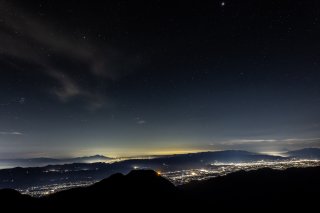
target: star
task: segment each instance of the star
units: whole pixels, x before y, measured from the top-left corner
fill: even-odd
[[[225,6],[225,2],[221,2],[221,7],[224,7]]]

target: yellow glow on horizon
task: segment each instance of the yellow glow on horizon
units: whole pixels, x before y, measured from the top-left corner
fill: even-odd
[[[95,146],[90,146],[91,143],[82,147],[78,147],[77,149],[71,151],[70,155],[74,157],[85,156],[98,155],[96,154],[103,155],[108,157],[117,158],[128,158],[149,156],[166,155],[182,154],[191,153],[213,151],[218,151],[215,146],[202,146],[198,145],[199,141],[190,140],[186,139],[169,139],[165,138],[161,139],[143,139],[139,140],[134,138],[129,143],[128,141],[116,140],[112,141],[112,143],[106,140],[100,140],[94,141]]]
[[[148,156],[169,155],[182,154],[193,153],[202,152],[213,151],[217,151],[219,150],[198,149],[191,149],[193,148],[188,149],[188,148],[184,149],[158,148],[160,149],[154,148],[145,148],[137,149],[139,148],[125,149],[119,149],[121,148],[114,149],[110,148],[106,149],[102,148],[98,149],[99,148],[94,148],[92,149],[88,149],[82,150],[72,153],[72,156],[76,157],[83,156],[87,156],[99,154],[102,155],[109,157],[116,158],[126,158],[139,157]]]
[[[214,151],[216,150],[203,150],[188,149],[184,150],[167,150],[151,151],[147,154],[150,155],[168,155],[181,154],[194,153],[201,152]]]

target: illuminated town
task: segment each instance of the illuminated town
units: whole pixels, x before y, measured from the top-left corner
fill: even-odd
[[[68,182],[60,184],[53,184],[41,186],[38,186],[30,187],[26,189],[23,189],[17,190],[24,194],[28,194],[34,197],[39,197],[51,194],[56,192],[73,188],[77,187],[81,187],[91,185],[95,183],[97,181],[81,181],[77,182]]]
[[[169,172],[162,174],[164,176],[176,185],[179,185],[187,183],[191,181],[203,180],[211,178],[226,175],[238,171],[242,170],[247,171],[259,169],[264,168],[268,168],[282,170],[293,167],[297,168],[312,167],[320,165],[320,160],[287,160],[285,161],[261,161],[246,163],[226,163],[216,162],[209,165],[205,168],[186,170],[177,171]]]
[[[175,171],[165,172],[158,171],[158,173],[169,180],[176,185],[181,185],[193,181],[198,181],[225,175],[238,171],[242,170],[247,171],[254,170],[262,168],[270,168],[280,170],[282,170],[293,167],[298,168],[311,167],[320,166],[320,160],[300,160],[290,159],[292,160],[272,161],[260,161],[240,163],[232,163],[214,162],[208,165],[204,168]],[[34,197],[38,197],[43,196],[54,193],[60,191],[65,190],[76,187],[83,187],[94,184],[97,180],[90,180],[90,177],[88,177],[88,181],[69,181],[68,183],[68,178],[65,179],[66,182],[57,184],[49,184],[41,186],[36,186],[22,189],[18,189],[21,193],[30,195]],[[133,169],[140,169],[137,167],[133,166]]]

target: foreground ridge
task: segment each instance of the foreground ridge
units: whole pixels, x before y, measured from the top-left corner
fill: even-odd
[[[14,190],[8,189],[0,190],[1,208],[24,209],[36,209],[40,210],[70,208],[75,209],[90,209],[113,208],[117,207],[143,210],[147,206],[159,206],[159,208],[168,208],[169,206],[179,208],[200,207],[209,207],[213,205],[217,208],[238,208],[259,207],[268,208],[277,207],[289,209],[298,207],[311,208],[316,206],[317,202],[317,194],[320,188],[320,167],[315,167],[311,168],[292,168],[282,171],[270,169],[261,169],[247,172],[242,171],[204,181],[197,181],[177,187],[154,171],[150,170],[134,170],[126,175],[118,173],[88,187],[76,188],[60,192],[47,196],[39,198],[33,198],[27,195],[22,195]]]

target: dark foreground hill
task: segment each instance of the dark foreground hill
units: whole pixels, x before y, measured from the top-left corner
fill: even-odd
[[[0,196],[1,208],[6,209],[19,209],[23,210],[34,209],[43,212],[55,210],[58,211],[66,209],[79,210],[105,210],[102,212],[107,212],[112,209],[125,210],[136,210],[152,212],[154,208],[158,210],[167,211],[171,209],[189,210],[193,208],[201,209],[206,208],[214,210],[221,209],[254,210],[279,209],[279,208],[287,210],[301,208],[305,209],[318,208],[318,204],[320,185],[320,167],[312,168],[294,168],[283,171],[264,169],[246,172],[242,171],[225,176],[203,181],[195,182],[176,187],[167,180],[160,176],[156,172],[149,170],[136,170],[129,173],[128,175],[116,174],[91,186],[82,188],[77,188],[60,192],[39,199],[20,194],[13,190],[0,190]]]
[[[151,159],[133,159],[111,163],[78,163],[59,165],[50,165],[43,167],[21,168],[20,167],[0,170],[0,189],[3,188],[25,189],[29,188],[55,184],[62,184],[70,182],[90,181],[97,182],[116,173],[122,173],[126,174],[135,168],[146,169],[151,169],[157,171],[168,172],[192,169],[206,168],[215,162],[225,163],[236,162],[242,162],[271,161],[285,160],[286,158],[275,156],[266,155],[238,150],[223,150],[225,151],[206,152],[183,154],[168,156],[164,156]],[[92,156],[90,160],[101,158],[101,156]],[[80,158],[84,159],[88,160],[88,158]]]

